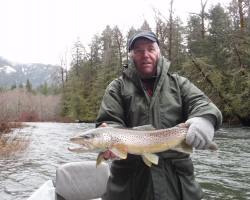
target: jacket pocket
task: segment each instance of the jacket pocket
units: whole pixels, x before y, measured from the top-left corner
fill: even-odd
[[[186,158],[182,159],[173,159],[174,164],[180,183],[180,191],[182,195],[181,195],[183,200],[201,200],[203,196],[203,192],[199,184],[195,179],[193,162],[192,162],[191,158]]]

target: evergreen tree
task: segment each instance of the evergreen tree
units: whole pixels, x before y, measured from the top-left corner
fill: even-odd
[[[125,42],[126,48],[125,46],[126,50],[125,53],[126,51],[126,59],[125,64],[129,63],[128,62],[129,57],[128,56],[129,54],[128,49],[129,41],[133,34],[137,33],[136,32],[135,28],[132,26],[128,31],[128,32],[125,39],[127,41]]]
[[[49,91],[48,85],[46,80],[45,82],[44,80],[44,85],[43,83],[41,93],[45,95],[46,97],[48,95]]]
[[[71,76],[72,74],[73,73],[74,73],[73,75],[77,76],[78,77],[82,76],[81,75],[80,72],[81,74],[81,68],[83,64],[83,56],[84,48],[81,42],[79,37],[78,37],[71,50],[71,54],[72,58],[71,65],[72,69],[71,70]]]
[[[32,92],[32,83],[28,80],[30,79],[27,79],[26,84],[25,86],[28,92]]]
[[[21,82],[20,81],[19,88],[23,88],[23,83]]]
[[[11,90],[15,89],[16,87],[17,89],[16,84],[13,84],[11,87]]]
[[[140,29],[143,30],[147,30],[152,31],[152,30],[149,25],[147,21],[145,19]]]

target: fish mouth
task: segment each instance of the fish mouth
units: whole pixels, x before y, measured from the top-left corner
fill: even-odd
[[[70,138],[70,142],[80,145],[80,147],[68,147],[68,150],[74,152],[78,152],[89,151],[94,149],[94,146],[89,142],[82,139],[84,138],[79,137],[77,138]]]
[[[83,152],[85,152],[89,150],[90,149],[88,149],[84,147],[72,148],[74,147],[68,147],[68,150],[72,152],[80,152],[78,153]]]

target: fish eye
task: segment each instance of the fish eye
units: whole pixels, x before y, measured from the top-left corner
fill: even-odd
[[[93,136],[92,134],[88,134],[81,136],[86,139],[90,139],[94,137]]]

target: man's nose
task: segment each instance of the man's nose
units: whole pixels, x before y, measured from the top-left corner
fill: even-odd
[[[148,57],[149,55],[149,51],[145,50],[143,52],[143,57]]]

